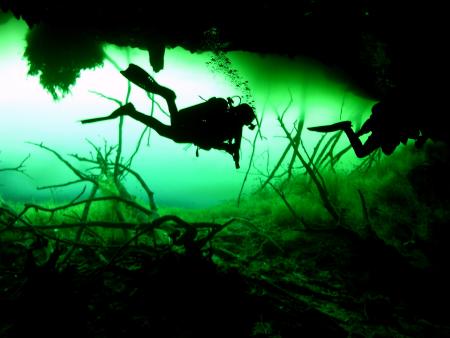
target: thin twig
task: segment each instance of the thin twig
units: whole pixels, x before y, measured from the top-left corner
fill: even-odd
[[[123,103],[119,100],[115,98],[111,97],[99,92],[93,90],[89,90],[89,92],[103,98],[107,100],[112,101],[118,104],[119,106],[119,107],[123,105]]]
[[[23,174],[28,177],[30,177],[25,173],[24,169],[25,165],[24,167],[25,162],[32,156],[29,153],[20,163],[20,164],[15,167],[7,168],[0,168],[0,172],[12,171],[16,171]]]
[[[298,215],[293,208],[287,199],[284,193],[284,192],[277,188],[271,183],[268,184],[272,187],[272,188],[280,197],[290,212],[291,212],[295,219],[300,221],[306,229],[306,225],[304,221],[303,217],[298,216]]]
[[[83,200],[69,204],[67,204],[57,207],[51,208],[45,207],[35,204],[25,204],[24,208],[21,212],[17,217],[20,218],[30,209],[41,210],[41,211],[52,212],[52,213],[57,211],[62,210],[84,204],[90,202],[110,201],[112,200],[121,202],[130,206],[150,216],[154,214],[152,211],[132,201],[124,199],[118,196],[108,196],[104,197],[98,197],[90,199]]]
[[[78,180],[72,181],[60,184],[51,185],[47,186],[39,186],[35,189],[40,190],[51,189],[56,188],[68,186],[70,185],[79,183],[87,181],[84,179],[80,179]]]
[[[252,143],[252,152],[250,158],[248,167],[245,175],[238,195],[237,202],[237,206],[239,207],[244,187],[249,175],[249,173],[253,163],[253,160],[256,149],[256,141],[258,137],[258,136],[261,132],[261,128],[264,117],[266,104],[267,104],[267,99],[266,101],[261,114],[261,118],[258,124],[258,128]]]
[[[41,143],[39,144],[31,142],[26,142],[26,143],[39,147],[48,151],[52,153],[62,162],[78,177],[82,180],[90,181],[96,185],[97,185],[97,182],[93,179],[85,175],[66,160],[57,152],[54,150],[50,148],[45,146]]]
[[[301,141],[301,136],[304,125],[305,120],[304,119],[305,113],[304,109],[304,105],[302,105],[302,109],[300,110],[299,119],[296,130],[296,133],[293,139],[294,141],[294,145],[292,145],[298,149],[299,146]],[[292,156],[288,166],[288,178],[289,180],[292,176],[292,171],[296,157],[295,150],[292,154]]]
[[[323,204],[327,211],[328,211],[335,221],[339,221],[339,216],[328,198],[328,194],[325,186],[321,184],[318,179],[316,174],[314,171],[303,158],[298,149],[293,147],[294,150],[302,164],[305,168],[307,172],[310,176],[312,180],[315,184],[317,189],[318,189],[319,195],[322,200]],[[278,120],[287,137],[292,145],[294,141],[285,126],[280,116],[278,116]]]

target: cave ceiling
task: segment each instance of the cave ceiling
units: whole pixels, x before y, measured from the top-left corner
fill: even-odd
[[[314,59],[343,74],[355,84],[370,95],[379,95],[387,86],[399,83],[409,83],[411,69],[430,57],[439,41],[435,33],[436,29],[430,29],[430,24],[423,24],[425,16],[439,11],[435,7],[427,11],[422,7],[413,8],[399,5],[394,6],[392,1],[348,0],[344,1],[322,0],[283,1],[261,1],[252,5],[242,1],[213,2],[129,1],[124,2],[84,1],[64,1],[57,3],[53,1],[22,1],[0,0],[1,10],[24,20],[32,30],[39,25],[46,25],[51,30],[65,32],[121,46],[138,47],[149,51],[149,61],[156,72],[164,68],[164,51],[179,46],[192,52],[211,51],[245,51],[263,54],[275,54],[290,57],[304,57]]]

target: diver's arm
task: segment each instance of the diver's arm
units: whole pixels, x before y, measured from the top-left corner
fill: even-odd
[[[238,169],[240,168],[239,163],[239,148],[236,153],[235,146],[235,144],[233,144],[224,142],[220,144],[213,147],[219,150],[223,150],[232,155],[235,162],[236,169]]]
[[[241,168],[240,167],[239,163],[240,157],[240,155],[239,155],[242,137],[242,128],[243,127],[239,128],[234,138],[234,142],[232,145],[232,155],[235,162],[236,168],[237,169]]]

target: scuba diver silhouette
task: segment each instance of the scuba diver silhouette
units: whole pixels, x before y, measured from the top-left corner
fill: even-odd
[[[374,104],[371,109],[371,115],[357,132],[353,131],[351,121],[343,121],[330,125],[311,127],[306,129],[318,132],[330,132],[342,130],[346,134],[355,153],[358,158],[362,158],[367,156],[380,147],[386,156],[393,153],[397,146],[401,143],[406,144],[409,139],[414,139],[416,148],[422,147],[428,137],[424,135],[416,120],[416,115],[412,114],[406,115],[401,112],[408,112],[410,107],[405,107],[398,93],[394,93],[387,96],[382,100]],[[363,145],[359,137],[370,132],[371,134]]]
[[[171,123],[167,125],[152,117],[137,111],[132,103],[128,103],[114,111],[109,115],[104,117],[82,120],[82,124],[117,118],[119,116],[127,115],[155,130],[160,135],[170,139],[177,143],[192,143],[197,146],[197,157],[199,148],[206,150],[214,149],[223,150],[232,155],[237,170],[239,166],[239,154],[241,143],[243,125],[247,126],[252,130],[256,127],[252,122],[257,119],[251,106],[245,103],[234,106],[231,98],[226,99],[213,97],[202,103],[179,110],[175,104],[176,95],[172,90],[157,83],[145,70],[134,64],[130,64],[127,69],[120,72],[126,78],[146,91],[159,95],[165,99],[169,110]]]

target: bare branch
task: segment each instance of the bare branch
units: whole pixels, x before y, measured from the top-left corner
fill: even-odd
[[[304,119],[301,115],[296,129],[296,133],[293,139],[294,143],[293,147],[298,148],[301,142],[301,134],[303,129],[304,123]],[[289,180],[292,176],[292,172],[293,166],[295,162],[296,156],[295,151],[294,151],[291,158],[288,168],[288,178]],[[305,114],[300,114],[303,115]]]
[[[91,182],[96,185],[98,184],[95,180],[85,175],[77,169],[60,155],[59,153],[52,149],[43,145],[42,143],[40,144],[35,143],[31,142],[26,142],[29,144],[39,147],[48,151],[52,153],[62,162],[77,176],[82,180],[86,180]]]
[[[104,56],[106,60],[110,62],[117,71],[121,71],[122,70],[120,66],[118,64],[110,55],[105,52],[104,51]]]
[[[99,96],[105,99],[112,101],[116,103],[120,106],[122,106],[123,105],[121,101],[115,98],[111,97],[108,96],[99,92],[93,90],[89,90],[89,92]]]
[[[319,150],[322,143],[325,139],[327,135],[328,134],[324,133],[319,140],[314,148],[313,152],[310,158],[310,162],[307,164],[311,165],[314,161],[315,157],[317,154],[318,150]]]
[[[86,186],[84,186],[82,190],[75,198],[70,201],[70,204],[72,204],[76,202],[84,193],[86,190]]]
[[[292,94],[289,90],[290,98],[290,99],[286,107],[283,111],[281,115],[281,119],[284,119],[285,114],[286,114],[293,102],[293,99]],[[279,115],[278,113],[277,111],[277,115]]]
[[[98,197],[90,199],[83,200],[53,208],[44,207],[36,204],[25,204],[25,206],[21,213],[17,216],[20,218],[30,209],[40,210],[42,211],[54,213],[54,212],[62,210],[84,204],[90,202],[109,201],[114,200],[128,205],[150,216],[154,214],[152,211],[132,201],[124,199],[118,196],[107,196],[105,197]]]
[[[150,210],[154,212],[157,212],[157,208],[156,204],[154,200],[154,195],[153,191],[151,191],[146,183],[140,175],[135,171],[128,167],[124,165],[120,164],[120,167],[124,169],[126,171],[132,174],[139,182],[146,193],[147,194],[150,206]]]
[[[142,141],[143,137],[144,137],[147,130],[152,130],[147,125],[143,130],[139,138],[134,151],[128,160],[126,164],[127,167],[130,167],[134,158],[138,152],[140,148]]]
[[[24,171],[24,166],[25,162],[32,156],[29,154],[20,162],[20,164],[15,167],[7,168],[0,168],[0,172],[11,171],[16,171],[26,175],[27,176],[25,172]]]
[[[300,221],[306,229],[306,227],[307,227],[305,223],[304,218],[297,215],[297,214],[291,205],[288,201],[283,191],[282,191],[276,187],[271,183],[268,184],[273,188],[273,189],[280,197],[288,209],[294,217],[295,219]]]
[[[323,163],[323,159],[324,157],[326,158],[327,151],[328,151],[330,146],[335,139],[337,135],[336,133],[335,135],[331,136],[326,143],[320,152],[316,160],[315,161],[316,166],[320,168],[320,164]]]
[[[151,94],[147,93],[148,98],[152,101],[152,104],[156,105],[161,112],[168,117],[170,117],[170,114],[165,111],[158,102],[154,99],[154,95],[149,95]]]
[[[315,184],[321,198],[324,206],[333,218],[335,221],[339,220],[339,216],[329,200],[327,192],[325,186],[321,184],[318,179],[316,174],[314,171],[303,158],[298,149],[294,147],[294,141],[288,130],[286,128],[280,116],[277,117],[277,118],[281,126],[293,147],[294,150],[297,156]]]
[[[261,131],[261,126],[263,121],[264,115],[265,110],[264,109],[261,115],[261,119],[259,123],[258,124],[258,129],[254,137],[252,144],[252,151],[249,162],[249,166],[248,167],[245,175],[238,195],[237,203],[238,207],[240,204],[241,196],[251,168],[253,161],[254,156],[256,149],[256,141]]]
[[[325,182],[320,172],[313,161],[312,160],[307,151],[305,146],[304,145],[303,141],[300,141],[303,150],[307,157],[311,167],[313,168],[316,174],[319,178],[323,186],[325,187]]]
[[[334,149],[338,142],[340,138],[343,133],[343,131],[339,131],[335,136],[335,137],[332,143],[331,144],[327,154],[322,160],[319,164],[319,168],[322,166],[328,156],[332,162],[333,158],[333,155]],[[334,169],[333,166],[332,168]]]
[[[365,198],[361,190],[359,189],[357,190],[360,198],[363,214],[364,219],[366,223],[368,226],[370,225],[370,221],[369,214]]]
[[[280,167],[289,151],[291,147],[291,146],[290,142],[285,149],[277,163],[267,178],[258,190],[259,191],[263,190],[270,181],[274,178],[276,173]]]
[[[67,186],[78,183],[83,182],[85,182],[84,178],[79,180],[72,181],[65,183],[52,185],[46,186],[40,186],[35,189],[39,190],[42,190],[56,188]]]

